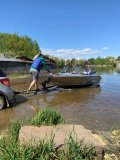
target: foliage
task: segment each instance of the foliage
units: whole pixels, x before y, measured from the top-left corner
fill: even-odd
[[[34,56],[35,55],[39,53],[39,46],[36,40],[33,41],[30,37],[26,36],[20,36],[16,33],[12,34],[4,33],[0,33],[0,53],[4,54],[9,57],[12,56],[16,57],[17,56],[25,56],[29,58],[33,58]],[[107,58],[101,58],[100,56],[95,59],[96,58],[92,58],[88,59],[89,64],[93,65],[115,65],[115,58],[111,56],[105,57]],[[73,58],[74,59],[70,59],[64,60],[66,59],[54,57],[53,59],[55,60],[57,67],[58,68],[62,68],[65,64],[68,65],[72,65],[76,64],[78,65],[83,64],[84,60],[82,59],[78,59],[80,60]],[[120,61],[120,56],[119,57],[118,55],[117,60]]]
[[[53,138],[49,139],[49,141],[46,137],[44,140],[39,141],[39,143],[37,143],[35,147],[31,145],[27,145],[27,146],[25,145],[20,147],[18,141],[15,141],[14,139],[14,135],[13,137],[8,135],[8,136],[0,140],[0,160],[30,160],[37,159],[44,160],[48,160],[52,159],[53,155],[55,155],[54,152],[54,145]]]
[[[63,124],[64,122],[64,121],[62,117],[59,112],[57,112],[49,108],[46,108],[40,111],[31,119],[30,123],[33,125],[52,125]]]
[[[8,136],[9,137],[6,137],[0,140],[0,160],[13,160],[17,158],[19,153],[18,144],[18,143],[14,141],[14,139]]]
[[[19,131],[21,127],[22,123],[23,122],[15,119],[14,119],[10,122],[8,130],[8,136],[9,136],[11,140],[12,137],[15,142],[16,142],[18,138]]]
[[[117,60],[120,61],[120,56],[119,57],[118,55]]]
[[[110,65],[115,66],[116,62],[114,57],[110,56],[109,56],[105,58],[101,58],[100,56],[96,58],[92,58],[88,59],[88,63],[91,65]],[[71,59],[67,59],[67,60],[56,58],[54,56],[55,63],[56,61],[57,68],[61,68],[66,65],[70,67],[76,65],[83,65],[85,60],[81,59],[74,59],[76,58]],[[118,56],[117,60],[120,60],[120,56]]]
[[[88,59],[89,64],[95,64],[95,59],[93,58],[89,58],[91,59]]]
[[[109,56],[105,58],[98,57],[95,59],[96,58],[92,58],[88,59],[89,64],[96,65],[114,65],[115,61],[115,58],[110,56]]]
[[[30,58],[31,58],[39,52],[39,47],[37,41],[32,41],[32,39],[27,36],[18,36],[18,34],[12,34],[4,33],[0,33],[0,53],[4,53],[7,56],[26,56]]]
[[[65,60],[61,58],[54,57],[53,59],[55,60],[57,68],[62,68],[65,64]]]
[[[4,159],[8,160],[7,159],[13,160],[20,155],[17,154],[19,154],[19,150],[18,143],[17,144],[19,132],[21,126],[21,122],[17,120],[12,120],[10,123],[7,133],[7,136],[0,140],[0,160],[6,160]]]
[[[76,160],[93,160],[94,154],[95,156],[95,151],[93,146],[89,146],[89,147],[83,144],[85,143],[83,141],[77,142],[77,137],[73,137],[75,136],[70,133],[69,138],[65,140],[65,144],[63,150],[62,149],[62,154],[59,156],[65,157],[61,159]]]
[[[26,160],[26,159],[31,160],[35,159],[46,160],[52,160],[54,156],[55,157],[56,156],[54,152],[54,143],[52,137],[49,141],[47,138],[43,140],[40,140],[38,144],[37,143],[35,147],[34,147],[30,145],[28,146],[23,146],[21,149],[20,155],[22,159],[22,157]]]
[[[61,147],[55,148],[54,143],[54,136],[49,139],[45,138],[44,140],[39,140],[41,141],[37,142],[35,146],[33,146],[30,144],[19,146],[18,142],[16,142],[16,143],[9,138],[7,137],[1,140],[0,141],[0,160],[33,160],[37,159],[44,160],[93,160],[94,158],[95,152],[93,147],[91,146],[88,147],[84,145],[83,141],[81,141],[78,143],[71,135],[65,140],[65,144]]]
[[[15,56],[13,57],[20,56],[25,56],[29,58],[33,58],[34,56],[35,55],[39,53],[39,46],[36,40],[33,41],[30,37],[26,36],[20,36],[16,33],[12,34],[4,33],[0,33],[0,53],[4,54],[9,57],[10,56]],[[115,58],[111,56],[105,57],[107,58],[101,58],[100,56],[95,59],[96,58],[92,58],[88,59],[89,64],[93,65],[115,65]],[[52,59],[54,59],[58,68],[62,68],[65,64],[68,65],[78,64],[77,65],[83,64],[84,60],[80,59],[79,60],[74,58],[72,60],[68,59],[66,60],[62,58],[59,58],[55,57]],[[118,55],[117,60],[120,61],[120,56],[119,57]]]

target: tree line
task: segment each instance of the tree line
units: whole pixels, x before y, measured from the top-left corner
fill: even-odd
[[[120,56],[117,57],[117,60],[115,57],[109,56],[105,58],[101,58],[100,56],[96,58],[91,58],[87,60],[90,65],[108,65],[115,66],[116,65],[116,61],[120,61]],[[85,60],[83,59],[76,59],[74,58],[70,60],[71,59],[64,60],[66,59],[60,58],[62,59],[58,58],[54,58],[57,65],[57,67],[61,68],[62,67],[65,65],[73,66],[74,65],[83,65]]]
[[[39,46],[36,40],[33,41],[30,37],[26,36],[20,36],[16,33],[12,34],[4,33],[0,33],[0,53],[7,55],[5,56],[10,56],[14,57],[19,56],[25,56],[29,58],[33,58],[34,56],[35,55],[39,53]],[[109,56],[105,58],[98,57],[96,58],[92,58],[88,59],[88,63],[92,65],[113,65],[117,64],[115,63],[116,61],[115,60],[117,60],[120,61],[120,56],[117,57],[117,59],[114,58],[116,57]],[[71,61],[70,59],[66,60],[62,58],[52,57],[55,60],[57,67],[61,68],[62,67],[65,65],[80,65],[84,63],[84,60],[82,59],[78,59],[80,60],[73,58]]]
[[[17,33],[13,34],[4,33],[0,33],[0,53],[5,54],[7,56],[27,56],[29,58],[33,58],[33,56],[39,53],[39,46],[36,40],[34,42],[31,38],[27,36],[19,36]]]

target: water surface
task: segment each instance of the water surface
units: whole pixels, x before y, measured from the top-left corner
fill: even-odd
[[[100,68],[95,70],[100,73],[102,78],[102,79],[100,83],[100,87],[92,88],[78,88],[70,90],[63,91],[59,91],[57,90],[46,93],[41,94],[34,96],[28,96],[27,98],[23,96],[18,96],[17,99],[18,104],[14,107],[6,109],[0,111],[0,130],[5,129],[8,124],[10,120],[11,119],[15,117],[21,119],[28,116],[28,117],[36,113],[40,109],[44,107],[45,106],[53,108],[61,113],[68,124],[79,124],[83,125],[87,128],[93,130],[108,130],[112,128],[113,127],[120,127],[120,74],[119,70],[116,70],[116,68]],[[29,84],[21,84],[23,85],[11,86],[16,89],[20,88],[26,90]]]

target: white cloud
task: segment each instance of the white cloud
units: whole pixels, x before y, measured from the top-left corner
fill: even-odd
[[[103,47],[102,50],[108,50],[108,47]]]
[[[81,56],[86,55],[91,55],[96,54],[100,52],[100,50],[94,49],[96,50],[89,48],[85,48],[80,50],[70,49],[59,49],[55,50],[49,49],[42,49],[42,53],[46,55],[48,55],[62,58],[66,59],[77,58],[81,58]],[[102,48],[102,50],[107,50],[107,47],[103,47],[105,48]]]

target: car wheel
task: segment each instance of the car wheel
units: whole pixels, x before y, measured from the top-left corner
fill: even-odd
[[[5,98],[1,95],[0,96],[0,110],[4,108],[6,106],[6,102]]]

